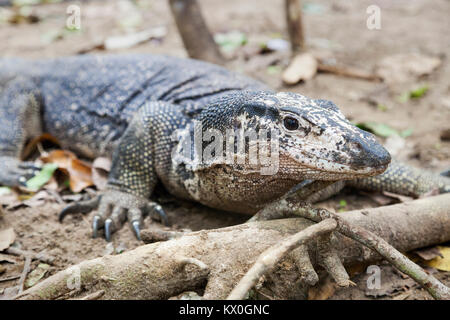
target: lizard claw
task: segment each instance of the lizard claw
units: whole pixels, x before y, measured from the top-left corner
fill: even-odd
[[[93,219],[92,227],[93,231],[93,238],[97,238],[98,234],[99,224],[100,217],[96,216]]]
[[[104,228],[104,232],[105,238],[108,242],[112,240],[113,233],[120,229],[124,221],[128,219],[131,228],[137,239],[140,240],[140,231],[144,215],[151,212],[153,217],[157,215],[159,220],[166,225],[168,225],[168,219],[166,214],[159,204],[152,202],[149,203],[147,199],[136,196],[132,194],[114,190],[110,190],[105,193],[90,200],[78,202],[69,205],[60,212],[59,217],[61,223],[66,215],[74,213],[87,213],[98,208],[98,212],[94,215],[92,223],[92,237],[97,238],[100,229]]]
[[[156,214],[161,222],[166,226],[169,226],[169,223],[167,215],[163,209],[159,204],[152,203],[151,205],[150,203],[150,212],[155,213],[157,213]]]
[[[140,232],[140,222],[138,221],[133,221],[132,224],[132,228],[136,237],[139,241],[141,241]]]
[[[107,219],[105,222],[104,229],[105,227],[105,238],[107,242],[110,242],[111,238],[112,228],[112,223],[113,223],[111,219]]]
[[[89,200],[77,202],[70,204],[67,206],[59,213],[58,218],[59,222],[62,222],[65,217],[69,214],[78,213],[82,213],[84,214],[89,212],[95,209],[98,205],[100,201],[101,196],[97,196],[99,197],[93,197],[95,198]]]

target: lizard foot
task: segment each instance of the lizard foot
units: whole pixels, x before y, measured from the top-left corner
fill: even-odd
[[[150,202],[146,199],[127,193],[119,191],[110,190],[105,193],[87,201],[81,201],[70,205],[63,209],[59,215],[60,223],[67,214],[78,213],[87,213],[98,208],[98,211],[93,219],[92,225],[94,238],[98,236],[99,229],[104,228],[106,241],[110,241],[113,233],[121,228],[122,224],[127,220],[137,239],[141,241],[140,233],[142,222],[145,215],[150,214],[154,218],[158,217],[163,224],[168,225],[168,218],[161,206],[154,202]]]
[[[3,168],[0,173],[0,185],[15,187],[18,186],[26,186],[26,182],[33,177],[39,173],[42,168],[32,162],[23,162],[15,158],[6,156],[0,156],[0,162]]]

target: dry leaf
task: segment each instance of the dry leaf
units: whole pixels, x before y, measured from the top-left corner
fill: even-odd
[[[441,63],[440,59],[435,57],[431,57],[415,53],[409,53],[407,54],[398,54],[384,58],[377,66],[376,74],[382,78],[387,82],[407,82],[412,80],[410,79],[427,75],[434,71]]]
[[[43,278],[48,271],[50,267],[48,264],[40,263],[37,268],[30,273],[27,277],[27,279],[25,283],[25,288],[29,288],[33,286],[39,282],[39,280]]]
[[[19,259],[11,255],[7,254],[0,253],[0,262],[7,262],[13,264],[17,264]]]
[[[285,70],[282,75],[283,82],[289,85],[293,85],[297,83],[302,80],[308,80],[314,77],[315,74],[317,73],[318,63],[314,56],[309,53],[304,53],[298,55],[294,57],[290,64]]]
[[[437,247],[442,257],[437,257],[432,260],[426,262],[427,265],[442,271],[450,271],[450,247],[439,246]]]
[[[11,227],[6,229],[0,230],[0,251],[6,250],[15,240],[16,235],[15,234],[14,229]]]
[[[324,281],[317,285],[310,288],[308,292],[308,300],[326,300],[330,298],[335,293],[337,284],[330,279],[332,278],[328,276]]]
[[[413,252],[416,254],[421,258],[427,261],[431,260],[439,256],[439,257],[443,258],[442,254],[441,253],[438,248],[439,247],[430,247],[432,248],[427,248],[416,250]]]
[[[54,150],[47,155],[41,157],[41,161],[48,163],[54,163],[58,165],[59,169],[65,173],[69,176],[69,183],[71,191],[75,192],[77,193],[90,186],[94,185],[92,178],[92,170],[90,165],[78,159],[75,154],[69,151],[63,150]]]
[[[118,36],[110,37],[105,40],[103,45],[106,50],[123,49],[132,47],[144,42],[154,39],[162,39],[167,33],[167,29],[163,26],[158,27],[142,31],[137,33],[133,33],[122,36]]]
[[[98,190],[102,190],[106,189],[107,180],[109,171],[110,171],[111,165],[111,160],[107,158],[103,157],[100,157],[95,159],[92,165],[92,179],[94,183]]]

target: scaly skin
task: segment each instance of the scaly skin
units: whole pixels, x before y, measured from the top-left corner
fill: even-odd
[[[349,180],[350,185],[417,196],[437,187],[442,192],[449,192],[449,179],[430,175],[396,162],[386,170],[391,157],[372,135],[351,125],[331,101],[315,100],[294,93],[276,93],[257,81],[232,73],[222,68],[198,61],[150,55],[130,55],[125,56],[85,56],[33,62],[16,59],[0,59],[0,133],[0,160],[7,168],[0,172],[0,185],[15,185],[24,183],[38,168],[18,160],[26,140],[46,132],[57,138],[64,147],[91,158],[103,155],[112,156],[113,164],[105,194],[90,201],[69,206],[60,215],[61,220],[67,213],[86,212],[99,208],[93,219],[94,237],[100,228],[104,227],[107,241],[127,218],[138,238],[143,216],[150,212],[156,213],[166,222],[166,217],[161,207],[150,199],[158,182],[174,196],[198,202],[214,208],[252,214],[280,197],[301,182],[309,180],[339,182],[317,193],[318,197],[333,194]],[[202,135],[212,132],[226,134],[227,130],[274,130],[279,136],[279,149],[276,170],[270,174],[262,173],[260,164],[229,162],[216,157],[212,162],[194,162],[195,148],[189,148],[188,157],[181,157],[179,152],[196,131],[196,124],[201,124]],[[206,139],[201,145],[200,152],[205,150],[211,140]],[[405,173],[411,173],[421,179],[407,179]]]

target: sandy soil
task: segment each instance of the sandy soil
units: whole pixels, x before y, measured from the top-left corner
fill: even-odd
[[[430,3],[424,0],[380,1],[321,1],[307,2],[309,6],[304,15],[307,44],[312,51],[321,56],[333,58],[341,64],[371,71],[383,58],[400,53],[418,53],[441,58],[442,65],[429,76],[409,79],[401,83],[384,84],[341,77],[329,74],[320,74],[310,81],[291,87],[283,87],[279,73],[271,74],[267,71],[267,61],[276,60],[276,56],[252,54],[246,49],[239,50],[232,64],[232,68],[261,80],[279,90],[298,92],[311,97],[332,99],[353,122],[374,121],[385,123],[398,130],[414,129],[398,157],[415,165],[437,171],[450,168],[450,142],[439,139],[443,129],[450,129],[450,65],[448,61],[450,45],[449,23],[450,1],[440,0]],[[33,12],[41,19],[37,24],[0,24],[0,56],[42,58],[72,55],[93,47],[107,37],[126,33],[121,25],[128,13],[118,1],[86,1],[81,3],[82,31],[61,33],[65,24],[67,3],[33,6]],[[81,261],[103,255],[109,251],[104,240],[90,238],[90,215],[68,217],[62,225],[57,222],[57,214],[63,206],[55,202],[48,202],[42,206],[31,208],[22,208],[4,213],[2,223],[12,225],[17,235],[16,243],[26,250],[43,251],[58,257],[49,274]],[[277,35],[286,38],[282,0],[225,1],[200,1],[212,33],[238,30],[248,35],[249,47]],[[165,1],[141,1],[142,22],[134,29],[138,31],[164,25],[168,31],[162,41],[151,41],[126,50],[108,51],[90,50],[94,54],[139,52],[144,53],[161,53],[184,57],[186,54]],[[174,228],[202,229],[220,227],[245,221],[247,216],[217,212],[196,206],[171,201],[164,205]],[[346,200],[348,209],[377,206],[377,202],[363,194],[348,190],[321,205],[338,211],[340,200]],[[372,3],[381,7],[382,30],[367,30],[366,25],[366,9]],[[129,250],[139,245],[128,227],[124,227],[114,237],[113,246]],[[405,103],[398,102],[398,96],[404,92],[427,84],[430,90],[424,97]],[[338,292],[334,298],[370,299],[374,297],[365,296],[362,283],[359,291]],[[23,264],[19,259],[16,264],[1,264],[7,268],[0,278],[20,274]],[[427,297],[419,290],[414,288],[406,298],[410,299]],[[374,95],[378,103],[386,106],[388,110],[383,110],[366,101]],[[0,282],[0,291],[13,285],[14,281]],[[281,54],[279,64],[282,68],[287,62],[287,55]],[[157,228],[161,226],[147,218],[146,225]]]

